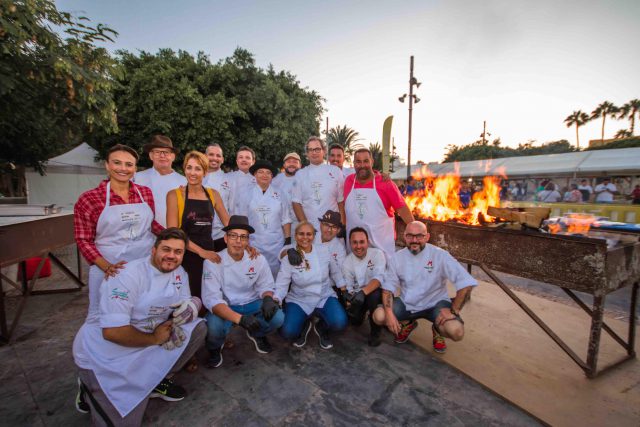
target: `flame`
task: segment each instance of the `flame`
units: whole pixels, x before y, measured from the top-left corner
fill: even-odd
[[[562,217],[558,223],[552,223],[548,225],[550,233],[555,234],[561,233],[562,234],[588,234],[592,224],[596,221],[596,217],[590,214],[580,213],[570,213]]]
[[[436,176],[425,166],[412,177],[417,180],[423,181],[424,189],[417,191],[412,195],[404,197],[407,205],[416,217],[441,221],[447,221],[452,220],[473,225],[478,225],[482,222],[494,222],[494,218],[487,215],[487,211],[490,206],[500,207],[500,176],[484,176],[482,190],[475,192],[468,207],[464,207],[459,196],[459,190],[461,185],[458,165],[456,163],[454,173],[449,173],[443,176]],[[499,172],[504,177],[503,170]]]

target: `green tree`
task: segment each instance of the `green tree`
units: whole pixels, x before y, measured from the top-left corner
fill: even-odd
[[[632,133],[628,130],[624,129],[620,129],[615,135],[614,138],[616,139],[620,139],[627,138],[632,136]]]
[[[95,47],[94,42],[111,41],[116,32],[100,24],[91,27],[88,17],[76,17],[66,12],[58,11],[52,0],[2,0],[0,4],[0,139],[1,160],[35,167],[42,171],[41,162],[79,142],[86,136],[96,131],[107,133],[116,131],[115,108],[111,93],[112,85],[110,77],[114,63],[105,49]]]
[[[382,170],[382,148],[380,144],[381,143],[375,142],[377,143],[370,143],[368,148],[372,155],[373,159],[373,169],[378,170]]]
[[[635,121],[636,116],[640,110],[640,99],[634,99],[621,106],[619,112],[618,119],[624,119],[628,118],[630,121],[630,127],[629,131],[631,137],[634,133]]]
[[[608,116],[612,118],[616,118],[616,114],[618,113],[619,109],[612,103],[607,100],[596,107],[596,108],[591,114],[591,119],[594,119],[602,117],[601,137],[601,141],[605,140],[604,139],[604,133],[606,118]]]
[[[567,127],[575,126],[576,134],[576,146],[579,151],[580,146],[579,141],[579,127],[584,125],[590,120],[589,115],[584,112],[577,110],[567,117],[564,121]]]
[[[361,140],[358,132],[346,126],[339,126],[329,129],[326,138],[327,145],[338,144],[344,148],[346,161],[350,161],[352,155],[355,150],[356,143]]]
[[[490,143],[486,141],[479,140],[467,145],[448,145],[445,157],[444,162],[479,160],[507,157],[539,155],[562,153],[577,151],[567,140],[554,141],[536,146],[534,140],[519,144],[517,148],[503,147],[499,138]]]

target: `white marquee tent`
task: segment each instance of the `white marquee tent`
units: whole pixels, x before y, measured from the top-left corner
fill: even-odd
[[[95,160],[97,151],[85,143],[83,143],[64,154],[52,158],[45,162],[46,173],[44,177],[34,170],[26,172],[27,192],[28,204],[54,204],[71,210],[80,195],[87,190],[95,187],[106,177],[106,173],[103,162]]]

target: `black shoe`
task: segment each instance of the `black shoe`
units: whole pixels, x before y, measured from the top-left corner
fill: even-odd
[[[314,324],[313,328],[315,332],[319,339],[319,343],[321,348],[326,350],[330,349],[334,346],[333,345],[330,338],[329,337],[328,332],[319,332],[317,324]]]
[[[85,398],[85,394],[81,387],[81,382],[80,378],[77,379],[78,383],[78,391],[76,396],[75,403],[76,409],[80,412],[85,414],[90,412],[90,407],[88,403],[86,402]]]
[[[261,337],[255,337],[251,336],[247,330],[247,336],[254,344],[257,352],[263,354],[267,354],[273,351],[273,348],[265,336]]]
[[[307,319],[303,325],[302,331],[299,337],[293,344],[295,347],[300,348],[304,347],[306,343],[307,337],[311,329],[312,324],[311,323],[311,319]]]
[[[381,344],[380,333],[371,332],[368,339],[368,345],[372,347],[376,347],[380,345]]]
[[[210,357],[207,362],[206,365],[207,368],[211,369],[219,367],[222,364],[223,360],[222,354],[222,350],[224,346],[224,342],[223,345],[218,349],[210,350]]]
[[[184,399],[186,392],[182,387],[174,384],[172,380],[166,378],[150,393],[150,398],[160,398],[166,401],[179,401]]]

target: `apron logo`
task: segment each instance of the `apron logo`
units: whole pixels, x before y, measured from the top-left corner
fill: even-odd
[[[203,279],[206,280],[211,279],[212,277],[211,273],[209,271],[205,271],[203,274]]]
[[[128,301],[129,299],[129,291],[119,290],[118,288],[114,288],[111,293],[111,294],[110,298],[116,300]]]
[[[316,204],[320,204],[321,201],[320,188],[322,188],[322,184],[318,182],[314,182],[310,185],[313,190],[313,197]]]
[[[424,268],[430,273],[433,271],[433,263],[430,259],[430,261],[428,261]]]

